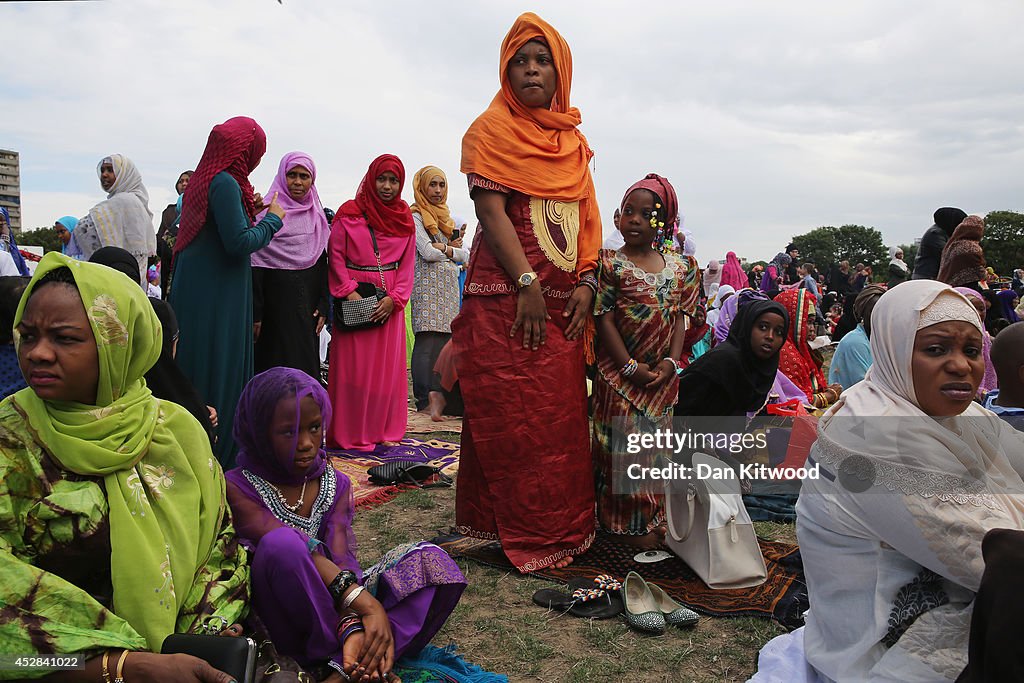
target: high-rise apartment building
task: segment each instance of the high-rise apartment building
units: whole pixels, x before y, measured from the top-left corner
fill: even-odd
[[[0,205],[6,208],[10,216],[10,224],[13,229],[18,231],[22,228],[21,213],[19,152],[0,149]]]

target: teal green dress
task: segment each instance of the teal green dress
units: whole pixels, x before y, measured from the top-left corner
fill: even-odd
[[[210,182],[207,221],[195,239],[175,257],[174,273],[169,301],[179,320],[179,337],[176,360],[206,402],[217,410],[219,422],[214,452],[225,470],[234,467],[236,450],[232,435],[235,408],[242,390],[254,372],[253,321],[253,300],[250,255],[268,244],[273,236],[283,226],[280,218],[268,213],[261,222],[253,226],[244,208],[239,185],[227,172],[221,172]]]

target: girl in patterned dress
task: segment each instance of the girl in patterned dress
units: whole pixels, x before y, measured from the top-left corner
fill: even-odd
[[[672,409],[677,395],[677,377],[686,327],[685,314],[693,314],[700,289],[699,269],[692,257],[681,256],[661,247],[672,240],[678,207],[675,191],[666,178],[651,174],[629,188],[622,201],[619,228],[626,244],[617,251],[601,250],[599,262],[599,286],[595,304],[597,319],[597,373],[594,381],[593,456],[595,471],[598,522],[601,528],[640,546],[656,546],[663,535],[664,513],[663,497],[626,477],[628,465],[638,461],[637,456],[627,456],[620,444],[625,433],[644,433],[671,426]]]

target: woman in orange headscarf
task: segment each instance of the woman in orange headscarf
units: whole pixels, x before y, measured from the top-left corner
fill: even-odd
[[[588,163],[593,154],[578,128],[581,113],[570,105],[572,61],[568,45],[557,31],[533,13],[520,15],[502,43],[499,75],[502,89],[464,135],[461,171],[467,174],[481,229],[469,265],[462,312],[452,325],[459,377],[466,408],[456,514],[459,531],[474,536],[499,539],[507,558],[523,573],[551,565],[563,566],[589,547],[594,537],[594,496],[586,406],[584,346],[596,285],[594,272],[601,241],[601,223]]]

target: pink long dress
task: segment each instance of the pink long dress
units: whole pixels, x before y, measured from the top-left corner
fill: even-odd
[[[371,450],[381,441],[401,441],[407,428],[408,390],[406,371],[406,336],[404,310],[411,295],[414,278],[415,236],[397,237],[375,231],[387,292],[394,301],[394,309],[384,325],[356,331],[332,331],[329,359],[329,391],[335,410],[326,435],[331,448]],[[332,228],[328,249],[330,267],[329,286],[332,297],[342,298],[355,290],[359,281],[381,285],[369,230],[364,218],[338,215]],[[387,269],[388,264],[399,263],[397,269]],[[349,268],[353,264],[369,270]]]

